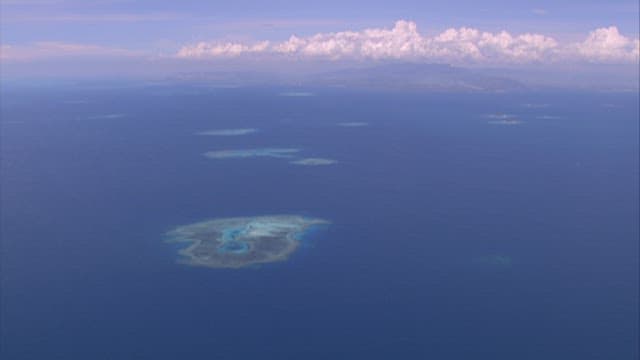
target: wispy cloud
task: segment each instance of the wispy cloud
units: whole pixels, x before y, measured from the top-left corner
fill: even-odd
[[[64,4],[74,5],[74,0],[2,0],[2,5],[9,5],[17,7],[26,6],[53,5]],[[108,4],[113,4],[131,2],[131,0],[75,0],[76,3],[91,4],[91,5]]]
[[[638,40],[625,37],[619,33],[617,27],[601,28],[591,32],[585,40],[579,43],[561,44],[554,38],[540,34],[530,33],[515,35],[505,31],[495,33],[485,32],[472,28],[450,28],[434,36],[428,36],[419,34],[416,23],[399,19],[392,28],[371,28],[359,31],[347,31],[328,33],[320,33],[307,37],[299,37],[292,35],[288,40],[279,42],[260,41],[252,44],[246,43],[222,42],[200,42],[183,46],[176,54],[181,58],[206,58],[235,57],[248,54],[266,54],[296,58],[319,58],[331,60],[348,59],[394,59],[424,61],[443,61],[457,63],[536,63],[566,61],[617,62],[637,62],[639,51]]]
[[[3,17],[3,21],[12,22],[141,22],[178,20],[186,18],[187,15],[175,13],[122,13],[100,14],[63,13],[53,14],[34,14],[24,13],[22,14],[14,14]]]
[[[83,44],[48,41],[45,42],[39,42],[28,45],[2,45],[0,48],[0,58],[4,61],[17,61],[34,60],[46,58],[77,57],[121,57],[140,56],[145,53],[139,51],[113,47],[109,47],[91,44]]]
[[[200,20],[209,22],[204,25],[198,25],[197,28],[200,29],[210,30],[235,31],[244,32],[248,30],[254,31],[267,30],[275,30],[296,29],[296,30],[312,28],[321,28],[343,26],[348,23],[353,24],[353,21],[348,22],[344,20],[328,19],[318,19],[300,18],[294,19],[272,18],[259,18],[239,20],[221,21],[214,21],[205,17]]]
[[[13,5],[17,6],[22,5],[49,5],[58,4],[64,2],[64,0],[3,0],[3,5]]]

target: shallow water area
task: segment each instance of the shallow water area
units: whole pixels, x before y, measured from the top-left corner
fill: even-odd
[[[305,159],[294,160],[296,161],[291,161],[291,164],[305,166],[319,166],[336,164],[337,162],[336,160],[323,158],[303,158]]]
[[[177,227],[168,233],[168,242],[175,243],[189,243],[190,245],[179,252],[181,256],[179,261],[190,265],[203,266],[215,268],[239,268],[251,265],[285,260],[292,253],[296,250],[300,238],[305,231],[314,225],[327,224],[325,220],[308,218],[290,215],[277,215],[256,217],[216,219]]]
[[[250,149],[228,150],[211,151],[203,154],[206,158],[217,159],[240,158],[266,157],[279,158],[290,158],[300,151],[299,149],[289,148],[261,148],[257,149]]]
[[[198,132],[197,131],[196,135],[212,136],[239,136],[243,135],[252,134],[258,132],[258,129],[252,128],[240,128],[236,129],[224,129],[210,130]]]

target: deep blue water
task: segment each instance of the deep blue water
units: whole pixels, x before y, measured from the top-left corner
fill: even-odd
[[[2,94],[1,172],[2,238],[2,359],[493,359],[638,359],[638,94],[538,93],[492,95],[372,93],[319,89],[313,97],[276,96],[282,89],[205,89],[193,87],[150,86],[114,88],[59,87],[9,90]],[[329,219],[333,224],[313,231],[306,245],[287,262],[240,270],[197,268],[176,264],[176,246],[163,243],[163,234],[176,226],[210,218],[278,214],[283,212]],[[200,155],[205,151],[257,147],[300,147],[302,156],[338,159],[337,165],[306,167],[271,158],[212,160]],[[259,133],[235,137],[196,136],[192,133],[213,128],[260,128]],[[488,113],[516,114],[524,122],[518,125],[488,124]],[[368,127],[336,127],[337,122],[369,122]]]

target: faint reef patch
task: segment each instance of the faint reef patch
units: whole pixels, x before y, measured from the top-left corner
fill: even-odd
[[[260,148],[256,149],[248,149],[228,150],[212,151],[202,154],[206,157],[214,159],[241,158],[263,157],[284,158],[290,158],[294,156],[294,154],[300,151],[299,149],[291,148]]]
[[[523,122],[515,116],[517,115],[500,113],[494,114],[489,114],[482,116],[491,120],[488,121],[489,124],[500,125],[517,125]]]
[[[279,96],[292,97],[307,97],[316,96],[316,94],[311,92],[283,92],[278,94]]]
[[[254,128],[240,128],[236,129],[219,129],[203,131],[195,133],[195,135],[218,136],[238,136],[256,133],[258,130]]]
[[[239,268],[257,264],[268,263],[286,260],[299,246],[301,238],[310,227],[320,225],[329,224],[327,220],[290,215],[275,215],[273,216],[244,217],[215,219],[177,227],[166,234],[166,241],[170,243],[184,243],[188,246],[179,250],[180,257],[178,262],[190,265],[217,268]]]
[[[104,119],[117,119],[126,117],[128,115],[121,113],[115,113],[111,114],[104,114],[88,116],[87,119],[95,120]]]
[[[507,268],[512,266],[513,262],[512,258],[510,256],[495,254],[484,256],[474,259],[474,263],[493,266]]]
[[[366,122],[341,122],[343,123],[338,123],[338,126],[347,127],[362,127],[370,125]]]
[[[540,103],[526,103],[521,105],[524,106],[522,107],[535,109],[540,108],[546,108],[550,107],[550,104]]]
[[[79,99],[75,100],[66,100],[62,102],[64,104],[75,105],[86,104],[90,102],[87,100],[82,99]]]
[[[512,119],[517,117],[517,116],[513,114],[500,113],[497,113],[493,114],[487,114],[482,117],[484,117],[490,119],[495,119],[499,120]]]
[[[324,158],[302,158],[304,159],[294,160],[296,161],[291,161],[291,164],[305,166],[315,166],[330,165],[335,164],[338,162],[336,160]]]
[[[489,124],[498,125],[518,125],[524,123],[520,120],[516,119],[505,119],[503,120],[492,120],[488,121]]]

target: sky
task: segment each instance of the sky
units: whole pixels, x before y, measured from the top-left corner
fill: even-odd
[[[160,72],[199,70],[210,68],[270,66],[310,64],[317,68],[339,62],[356,62],[405,61],[431,63],[447,63],[459,66],[557,67],[584,64],[635,66],[639,59],[638,0],[500,1],[441,0],[431,1],[364,1],[332,0],[308,2],[285,0],[278,1],[106,0],[1,0],[1,68],[6,76],[14,73],[99,73],[116,68],[127,74],[143,73],[153,68]]]

